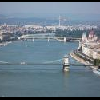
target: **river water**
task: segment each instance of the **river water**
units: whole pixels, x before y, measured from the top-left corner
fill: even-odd
[[[45,63],[49,65],[0,65],[0,97],[85,97],[89,96],[90,97],[95,97],[100,96],[100,76],[94,74],[90,69],[83,66],[70,66],[70,72],[66,73],[62,71],[62,65],[52,65],[52,63],[62,64],[61,63],[63,62],[61,60],[66,53],[70,53],[70,52],[78,47],[78,43],[77,42],[73,43],[73,42],[66,43],[55,41],[46,42],[48,41],[46,40],[36,40],[35,42],[29,41],[20,41],[14,42],[6,46],[2,47],[0,47],[0,63],[8,63],[6,62],[15,63],[19,63],[23,62],[32,63]],[[71,59],[70,59],[71,63],[79,63]]]

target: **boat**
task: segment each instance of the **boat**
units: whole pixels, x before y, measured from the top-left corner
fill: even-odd
[[[100,75],[100,69],[95,69],[92,71],[96,74]]]
[[[25,62],[21,62],[21,65],[25,65],[27,63]]]

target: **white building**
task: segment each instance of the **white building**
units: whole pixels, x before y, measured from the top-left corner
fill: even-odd
[[[2,32],[0,30],[0,39],[2,42],[3,39]]]
[[[49,30],[54,30],[55,31],[57,27],[58,26],[46,26],[45,28]]]
[[[100,42],[97,41],[99,41],[97,36],[95,34],[93,30],[90,31],[92,32],[90,32],[88,37],[86,37],[86,33],[83,33],[82,38],[82,44],[81,42],[82,48],[82,53],[86,55],[95,59],[100,59]],[[80,44],[79,43],[79,45],[80,45]]]
[[[26,25],[23,27],[28,28],[40,29],[43,29],[43,26],[39,25]]]

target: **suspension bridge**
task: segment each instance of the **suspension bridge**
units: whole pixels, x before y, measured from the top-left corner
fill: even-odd
[[[40,69],[44,70],[44,68],[48,70],[51,69],[53,70],[54,69],[59,67],[63,69],[63,71],[68,72],[69,72],[70,69],[74,69],[69,66],[78,66],[76,67],[80,66],[81,67],[82,66],[92,68],[89,66],[93,66],[95,65],[86,64],[88,65],[82,64],[81,64],[74,62],[70,61],[69,63],[69,58],[67,59],[68,58],[63,58],[61,59],[50,61],[40,62],[42,63],[38,62],[37,63],[35,62],[12,62],[0,61],[0,70],[40,70]],[[38,66],[44,66],[42,68]],[[51,67],[46,67],[49,66]]]
[[[39,63],[41,62],[23,62],[25,61],[21,62],[12,62],[0,61],[0,65],[24,65],[22,66],[27,65],[63,65],[63,59],[58,59],[60,60],[48,61]],[[87,64],[78,64],[75,62],[71,62],[71,60],[69,64],[65,64],[67,65],[74,66],[95,66],[91,64],[89,64],[85,65]]]

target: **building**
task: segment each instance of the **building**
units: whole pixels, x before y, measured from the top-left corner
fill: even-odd
[[[79,48],[77,49],[81,48],[83,54],[85,54],[85,55],[94,59],[100,59],[100,42],[98,41],[100,41],[96,35],[95,34],[93,30],[93,28],[90,32],[88,38],[86,34],[87,33],[83,33],[82,37],[82,41],[80,42],[79,43]]]
[[[0,30],[0,41],[4,40],[3,39],[2,32]]]
[[[43,29],[43,26],[39,25],[26,25],[23,27],[28,28],[39,29]]]
[[[9,41],[11,37],[11,33],[5,32],[0,31],[0,39],[1,43],[3,41]]]

